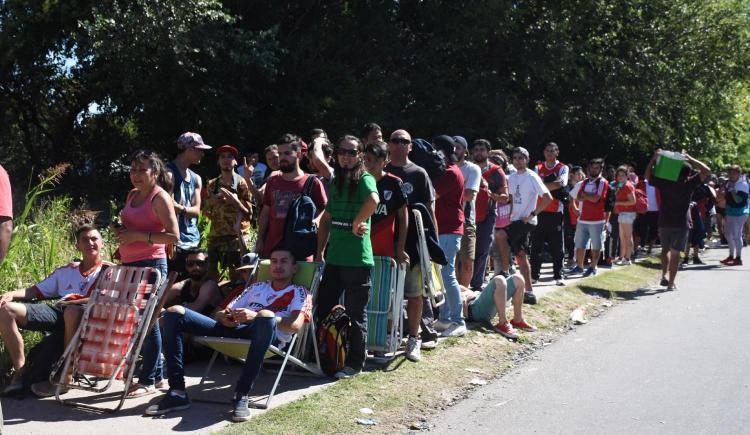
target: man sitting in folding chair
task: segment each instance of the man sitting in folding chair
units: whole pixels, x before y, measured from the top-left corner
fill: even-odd
[[[233,421],[246,421],[250,416],[248,395],[258,376],[267,350],[274,343],[288,343],[291,338],[311,317],[311,298],[306,288],[291,283],[297,268],[296,261],[291,252],[282,248],[276,248],[271,255],[271,280],[253,283],[222,311],[217,312],[213,319],[180,306],[169,307],[164,315],[163,344],[169,378],[169,390],[159,403],[146,409],[146,415],[160,415],[173,411],[186,409],[191,405],[185,389],[183,358],[183,333],[248,339],[252,341],[242,372],[235,388]]]

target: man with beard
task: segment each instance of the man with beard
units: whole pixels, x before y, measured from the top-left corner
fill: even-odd
[[[243,158],[243,165],[238,169],[238,173],[245,179],[251,194],[257,204],[262,204],[263,197],[265,189],[265,183],[269,177],[279,170],[280,161],[278,147],[275,143],[265,148],[264,153],[266,164],[259,162],[253,165],[252,158],[249,162],[247,158]]]
[[[372,284],[371,275],[374,262],[370,237],[370,219],[380,201],[374,177],[365,171],[362,163],[363,145],[359,139],[348,134],[338,141],[336,149],[338,167],[330,186],[330,201],[320,220],[316,261],[326,261],[326,267],[320,286],[317,315],[319,321],[328,315],[344,293],[345,308],[351,322],[348,340],[348,350],[344,368],[334,375],[339,379],[348,378],[359,374],[363,367],[366,355],[367,323],[367,305]]]
[[[286,133],[279,140],[278,150],[280,158],[279,165],[280,172],[269,177],[266,183],[263,200],[263,207],[259,217],[256,250],[263,258],[268,258],[274,249],[282,240],[286,218],[289,208],[296,198],[301,195],[307,178],[316,176],[303,173],[299,165],[299,160],[301,156],[301,141],[298,136]],[[327,195],[321,182],[315,177],[310,188],[310,197],[316,205],[319,217],[327,203]],[[306,259],[298,259],[302,262]]]
[[[468,144],[465,138],[461,136],[454,136],[453,138],[458,162],[455,164],[459,167],[464,179],[464,231],[458,255],[458,259],[459,265],[457,273],[457,279],[460,285],[467,287],[469,286],[473,274],[476,242],[476,196],[479,189],[482,178],[481,171],[477,165],[466,159],[468,152]]]
[[[581,206],[577,209],[578,217],[574,239],[575,246],[576,266],[567,273],[571,275],[581,273],[585,276],[596,275],[599,257],[603,247],[603,233],[610,214],[604,210],[609,184],[602,176],[602,170],[604,166],[604,159],[599,158],[590,160],[588,166],[588,178],[578,183],[570,193],[570,197]],[[584,273],[583,269],[586,249],[590,240],[591,244],[591,265]]]
[[[211,149],[211,146],[205,144],[200,134],[185,131],[177,140],[177,146],[180,152],[174,160],[166,165],[173,188],[172,196],[174,203],[174,210],[178,219],[179,233],[179,239],[176,244],[175,254],[169,262],[167,269],[181,273],[185,272],[184,267],[186,252],[190,248],[198,246],[200,242],[200,233],[197,226],[197,219],[201,212],[201,194],[202,184],[201,177],[193,171],[189,167],[200,163],[205,151]]]
[[[433,318],[432,307],[425,294],[422,282],[420,265],[418,261],[412,261],[405,278],[404,289],[404,295],[407,300],[407,309],[408,323],[406,329],[408,336],[407,346],[405,355],[407,359],[415,362],[421,359],[420,348],[434,348],[437,342],[438,334],[432,328]],[[393,132],[390,137],[388,147],[389,154],[391,161],[384,169],[402,180],[404,192],[407,196],[408,204],[422,203],[432,210],[432,215],[434,220],[434,190],[431,182],[425,170],[412,162],[407,158],[412,146],[411,136],[407,131],[399,129]],[[420,340],[420,323],[422,323],[422,335]]]
[[[166,306],[181,305],[194,311],[204,314],[210,313],[213,304],[221,301],[216,300],[219,295],[219,288],[216,281],[208,276],[208,266],[210,257],[202,248],[194,248],[187,252],[186,267],[188,278],[176,283],[168,290]]]
[[[204,212],[211,221],[210,231],[208,235],[208,252],[210,260],[209,272],[213,278],[218,278],[219,274],[218,265],[224,268],[233,269],[239,265],[241,256],[247,249],[245,240],[250,230],[251,205],[250,200],[250,195],[246,181],[238,174],[233,171],[239,151],[232,145],[223,145],[218,148],[218,164],[221,172],[220,176],[209,181],[207,185]]]

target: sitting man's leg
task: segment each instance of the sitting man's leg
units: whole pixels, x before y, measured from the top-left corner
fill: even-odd
[[[249,339],[252,343],[248,351],[241,375],[236,384],[235,391],[233,421],[245,421],[250,418],[248,393],[252,390],[260,372],[267,351],[275,339],[277,322],[273,312],[269,310],[260,310],[254,320],[248,324],[242,325],[235,330],[235,334],[243,338]]]
[[[24,366],[25,362],[24,343],[18,326],[26,327],[26,319],[27,313],[26,304],[12,302],[8,302],[0,307],[0,335],[4,341],[5,347],[14,369],[18,371]]]

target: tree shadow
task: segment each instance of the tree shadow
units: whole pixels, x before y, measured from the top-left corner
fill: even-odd
[[[611,299],[614,298],[627,301],[636,300],[640,299],[644,297],[658,295],[667,291],[665,287],[654,288],[642,287],[635,290],[627,290],[615,291],[604,288],[591,285],[579,285],[580,290],[586,294],[592,296],[602,297]]]

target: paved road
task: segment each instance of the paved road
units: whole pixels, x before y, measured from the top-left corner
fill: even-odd
[[[436,433],[549,434],[750,434],[750,335],[747,331],[750,302],[750,267],[717,268],[717,260],[726,255],[725,250],[712,250],[706,257],[713,266],[692,266],[678,275],[678,291],[666,292],[643,289],[634,300],[620,305],[604,316],[567,335],[503,378],[474,392],[470,397],[445,412],[432,422]]]

